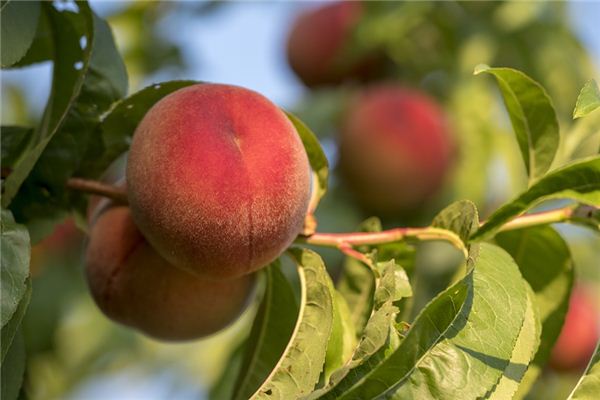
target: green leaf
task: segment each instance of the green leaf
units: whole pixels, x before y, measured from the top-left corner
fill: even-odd
[[[405,273],[403,269],[392,260],[378,264],[378,268],[382,271],[381,276],[378,280],[374,296],[375,305],[373,311],[368,320],[358,345],[353,354],[352,359],[348,366],[348,370],[354,368],[362,363],[380,349],[385,343],[387,339],[389,330],[398,312],[398,308],[394,306],[394,302],[398,301],[405,297],[411,296],[412,292]]]
[[[292,287],[280,269],[280,261],[277,260],[265,269],[266,281],[266,288],[248,340],[247,348],[237,381],[233,399],[247,399],[256,391],[269,375],[281,357],[289,341],[297,321],[299,311]]]
[[[593,78],[585,84],[580,93],[577,99],[576,105],[573,114],[573,119],[579,118],[587,115],[599,107],[600,107],[600,90],[597,83]]]
[[[541,85],[520,71],[508,68],[493,68],[483,65],[478,65],[473,74],[479,74],[483,72],[491,74],[496,77],[499,86],[525,163],[527,172],[530,178],[530,182],[541,177],[549,170],[558,148],[560,137],[557,116],[549,96]]]
[[[25,227],[16,223],[10,211],[1,209],[1,278],[0,282],[1,286],[1,326],[4,327],[10,320],[17,309],[20,302],[27,290],[27,286],[26,282],[29,275],[30,250],[29,233]]]
[[[375,280],[373,274],[369,268],[357,260],[349,257],[345,259],[342,275],[337,284],[337,289],[348,305],[350,312],[350,317],[356,333],[357,337],[360,337],[370,315],[372,310],[373,295],[375,288]]]
[[[319,142],[316,136],[299,118],[288,112],[285,113],[296,129],[303,143],[311,166],[317,177],[317,187],[312,189],[316,191],[317,199],[321,199],[327,190],[328,184],[328,174],[329,168],[327,159]]]
[[[394,339],[395,332],[393,327],[393,323],[399,310],[389,302],[382,306],[372,314],[363,332],[362,336],[358,345],[351,355],[351,359],[329,376],[326,386],[312,393],[309,398],[314,399],[323,397],[331,399],[331,395],[324,396],[329,392],[344,379],[348,382],[354,377],[361,373],[356,374],[355,369],[361,372],[361,366],[368,365],[372,361],[378,363],[385,359],[390,350],[389,346],[392,345],[396,348],[398,344]]]
[[[533,291],[528,287],[527,306],[523,325],[518,337],[509,363],[506,367],[503,374],[498,383],[485,399],[495,399],[500,400],[513,398],[528,369],[529,365],[533,358],[538,348],[540,341],[541,325],[535,304]]]
[[[477,398],[483,396],[497,384],[509,362],[526,313],[527,291],[516,265],[509,255],[500,248],[489,244],[481,244],[473,267],[465,278],[430,302],[417,318],[397,350],[379,366],[339,394],[340,399],[361,399],[383,396],[387,398],[436,398],[436,399]],[[473,266],[473,258],[468,263]]]
[[[532,363],[527,371],[523,384],[519,389],[519,393],[525,394],[539,375],[550,355],[551,350],[559,335],[569,306],[569,299],[574,277],[573,261],[568,247],[565,241],[551,226],[539,226],[499,233],[495,238],[496,242],[512,256],[519,267],[522,275],[534,291],[534,303],[538,310],[542,325],[542,331],[539,348]]]
[[[399,309],[393,303],[407,296],[412,296],[412,291],[405,271],[392,260],[387,262],[378,263],[377,267],[380,272],[381,276],[378,280],[373,311],[365,326],[357,346],[352,352],[351,357],[343,367],[334,372],[324,388],[314,393],[310,398],[316,398],[328,392],[356,368],[363,364],[382,349],[390,339],[390,331],[394,324]]]
[[[333,321],[333,285],[322,261],[318,254],[308,249],[292,248],[289,252],[297,264],[301,287],[301,300],[299,317],[290,340],[281,358],[269,376],[257,391],[252,395],[251,399],[293,399],[308,395],[313,390],[319,379],[325,360],[326,352]]]
[[[16,400],[19,396],[20,390],[22,386],[24,378],[26,363],[25,344],[21,333],[19,332],[16,336],[4,360],[1,365],[1,392],[0,397],[4,400]]]
[[[578,382],[571,394],[569,395],[568,400],[588,400],[596,398],[600,390],[600,342],[599,342],[594,353],[594,354],[583,375]]]
[[[377,353],[369,358],[360,366],[350,371],[338,385],[325,395],[322,399],[357,399],[376,398],[397,383],[394,369],[402,368],[401,363],[402,358],[411,359],[415,363],[427,353],[442,337],[459,315],[471,290],[472,270],[461,280],[440,294],[429,303],[421,313],[400,345],[390,354]],[[408,367],[405,373],[409,373],[412,368]]]
[[[478,229],[479,225],[479,221],[478,212],[475,204],[467,200],[461,200],[453,203],[438,213],[436,217],[433,220],[431,225],[434,227],[445,229],[456,233],[466,246],[472,233]]]
[[[54,45],[52,35],[52,31],[49,20],[48,14],[45,12],[41,12],[35,36],[31,45],[24,56],[15,64],[11,67],[18,68],[28,66],[37,63],[50,60],[52,59],[54,52]]]
[[[90,157],[84,168],[92,174],[98,174],[105,170],[110,164],[114,160],[128,149],[135,130],[138,124],[153,105],[164,97],[175,91],[188,86],[202,82],[186,80],[184,81],[172,81],[151,85],[116,103],[107,115],[103,119],[96,134],[101,140],[102,154],[95,157]]]
[[[23,58],[30,47],[34,39],[40,15],[40,1],[22,1],[8,0],[2,3],[0,11],[1,31],[1,53],[0,55],[2,68],[11,66]]]
[[[396,302],[405,298],[410,297],[414,294],[407,274],[405,270],[398,264],[397,264],[392,260],[394,265],[395,291],[392,301]]]
[[[501,226],[513,218],[523,213],[544,200],[555,199],[573,199],[588,204],[596,206],[600,205],[600,157],[596,156],[569,164],[548,174],[516,198],[493,213],[483,226],[473,235],[472,239],[482,240],[490,237],[501,228]]]
[[[1,329],[1,359],[3,361],[12,343],[14,338],[18,331],[26,311],[27,311],[31,297],[31,280],[27,278],[26,285],[26,291],[20,301],[16,310],[9,321]]]
[[[375,310],[387,302],[396,302],[404,298],[412,296],[412,289],[406,273],[402,267],[393,260],[386,261],[377,263],[377,268],[380,274],[379,281],[374,296]]]
[[[352,356],[356,343],[356,333],[352,322],[349,308],[343,296],[334,289],[334,299],[333,306],[334,314],[332,331],[329,340],[323,374],[323,382],[328,382],[332,373],[344,365]]]
[[[80,12],[76,13],[67,10],[61,11],[56,10],[51,3],[43,3],[43,10],[48,16],[53,35],[53,42],[62,44],[55,47],[52,85],[52,89],[42,121],[35,133],[33,140],[28,143],[27,151],[14,163],[13,170],[6,180],[2,200],[2,206],[7,207],[33,168],[35,164],[63,122],[81,90],[91,57],[91,45],[82,50],[80,43],[80,38],[85,37],[88,43],[92,43],[94,39],[93,17],[88,5],[83,2],[76,2]]]

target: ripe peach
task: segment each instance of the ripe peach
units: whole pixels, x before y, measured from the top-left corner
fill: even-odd
[[[288,39],[287,48],[287,55],[290,66],[302,81],[309,87],[330,84],[336,84],[348,79],[355,78],[362,79],[371,74],[376,67],[377,62],[373,56],[358,57],[356,60],[342,59],[344,48],[347,44],[354,28],[358,23],[363,11],[361,3],[353,1],[343,1],[327,5],[301,14],[294,23]]]
[[[98,204],[99,209],[92,214],[89,243],[86,254],[86,276],[92,295],[100,309],[113,320],[138,329],[148,335],[162,340],[186,340],[209,335],[223,328],[235,319],[245,307],[252,287],[253,277],[249,275],[233,280],[211,281],[191,274],[173,266],[159,256],[144,238],[134,223],[128,206],[115,205],[105,200]]]
[[[310,194],[310,170],[307,156],[296,130],[283,112],[267,99],[254,91],[235,86],[216,84],[198,84],[177,91],[165,97],[150,109],[136,130],[130,150],[127,168],[128,195],[133,217],[143,234],[158,252],[172,264],[206,277],[217,278],[239,277],[267,265],[289,246],[302,228]]]
[[[585,368],[592,356],[597,342],[600,337],[600,316],[599,311],[590,294],[581,286],[576,286],[571,295],[569,307],[561,333],[552,351],[549,364],[553,369],[561,371],[577,370]]]
[[[439,190],[450,167],[453,146],[451,137],[442,111],[434,101],[422,93],[393,84],[384,84],[379,86],[368,88],[357,96],[349,107],[341,130],[340,147],[340,168],[350,187],[361,204],[367,209],[382,215],[400,213],[413,210]]]

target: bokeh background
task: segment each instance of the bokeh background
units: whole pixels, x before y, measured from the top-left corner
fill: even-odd
[[[475,201],[484,217],[505,201],[526,187],[526,179],[520,155],[497,88],[490,78],[471,75],[477,63],[520,68],[545,86],[557,107],[563,138],[573,137],[600,126],[599,113],[583,122],[573,122],[570,117],[579,90],[587,79],[600,77],[600,2],[511,2],[465,3],[447,2],[387,3],[375,6],[362,18],[359,32],[346,54],[348,58],[375,51],[385,59],[385,66],[375,79],[419,89],[438,101],[451,121],[459,156],[436,198],[404,217],[383,219],[384,225],[428,223],[437,210],[452,201],[465,198]],[[127,67],[131,94],[152,83],[175,79],[191,79],[240,85],[261,92],[276,103],[300,116],[320,138],[333,170],[330,191],[318,211],[320,231],[350,231],[372,213],[356,201],[337,172],[339,125],[349,101],[366,83],[354,81],[308,89],[292,71],[286,57],[286,41],[294,20],[300,13],[323,6],[321,2],[119,2],[91,0],[92,8],[110,23]],[[110,322],[95,308],[82,277],[82,255],[86,237],[67,221],[52,236],[34,247],[32,266],[33,296],[24,324],[29,360],[27,376],[28,393],[35,399],[220,399],[235,376],[227,375],[229,358],[247,335],[255,307],[251,306],[238,322],[223,332],[205,340],[182,344],[161,344]],[[50,87],[52,66],[45,63],[19,70],[2,71],[2,124],[32,125],[40,118]],[[600,239],[582,229],[560,226],[573,251],[579,279],[598,294],[600,286]],[[547,370],[532,399],[564,398],[578,375]],[[445,247],[431,247],[421,262],[434,283],[437,271],[444,271]],[[321,251],[334,276],[343,261],[337,252]],[[576,155],[585,155],[595,145],[576,149]]]

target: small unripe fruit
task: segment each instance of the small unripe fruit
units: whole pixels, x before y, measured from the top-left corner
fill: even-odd
[[[345,80],[354,78],[361,79],[367,77],[376,67],[378,61],[371,56],[359,57],[354,60],[342,59],[345,46],[349,43],[353,30],[357,25],[362,14],[362,6],[360,2],[352,1],[343,1],[323,6],[300,15],[295,22],[289,36],[287,46],[288,61],[293,70],[306,85],[311,87],[315,86],[340,83]]]
[[[414,210],[432,197],[441,187],[450,167],[453,150],[452,140],[442,110],[434,101],[422,93],[393,84],[386,84],[367,89],[358,95],[348,108],[341,131],[340,158],[340,167],[347,182],[361,204],[370,211],[380,215],[400,214]]]
[[[592,297],[586,291],[583,287],[576,286],[571,295],[569,307],[561,333],[552,351],[550,361],[550,365],[553,369],[561,371],[570,371],[583,369],[588,363],[593,355],[596,344],[600,336],[600,317],[599,310]]]
[[[227,326],[243,311],[252,288],[253,276],[246,276],[232,280],[211,281],[191,274],[169,264],[149,245],[135,225],[128,207],[116,205],[101,201],[98,205],[99,209],[94,213],[86,255],[86,275],[89,287],[96,303],[107,316],[116,321],[139,330],[152,337],[164,340],[189,340],[212,334]]]
[[[203,276],[219,279],[238,277],[263,267],[280,255],[301,231],[310,195],[310,169],[306,153],[294,126],[280,109],[260,94],[240,87],[216,84],[199,84],[179,90],[165,97],[150,109],[136,130],[130,150],[127,169],[128,195],[133,217],[143,234],[158,252],[172,264]]]

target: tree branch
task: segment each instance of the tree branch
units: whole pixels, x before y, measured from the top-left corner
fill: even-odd
[[[317,232],[299,235],[294,242],[320,246],[337,248],[348,255],[358,257],[353,250],[354,247],[364,245],[373,245],[397,242],[409,238],[420,240],[442,240],[447,241],[466,255],[467,251],[463,242],[458,235],[451,231],[433,227],[401,227],[378,232],[324,233]],[[520,229],[533,226],[564,222],[570,222],[585,223],[597,213],[600,212],[599,208],[575,204],[552,210],[522,215],[509,221],[501,227],[500,231]],[[121,204],[128,204],[126,189],[96,181],[79,178],[70,178],[67,183],[67,188],[110,198]],[[309,216],[312,217],[312,206],[309,210]]]

